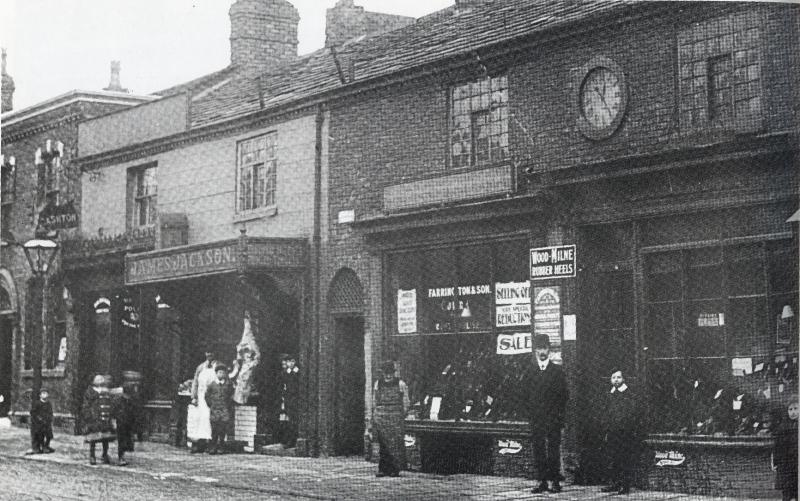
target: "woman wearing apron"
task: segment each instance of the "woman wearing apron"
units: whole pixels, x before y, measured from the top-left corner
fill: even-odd
[[[408,390],[405,382],[395,376],[395,369],[393,361],[387,361],[382,364],[382,375],[375,383],[374,388],[373,429],[379,444],[380,456],[377,477],[397,477],[405,465],[404,420],[409,404]]]
[[[204,452],[212,436],[210,420],[210,410],[205,399],[205,395],[208,385],[216,379],[215,369],[218,364],[213,351],[208,350],[205,352],[206,360],[197,367],[192,386],[192,405],[188,408],[187,427],[187,436],[192,441],[192,453]]]

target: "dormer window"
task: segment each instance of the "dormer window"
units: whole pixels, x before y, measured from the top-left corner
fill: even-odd
[[[507,76],[488,77],[453,87],[451,91],[450,108],[450,156],[451,166],[457,168],[491,163],[504,160],[509,157],[508,134],[508,91]]]

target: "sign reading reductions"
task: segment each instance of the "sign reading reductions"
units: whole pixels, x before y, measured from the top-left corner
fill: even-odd
[[[530,249],[530,279],[537,280],[572,277],[576,276],[576,245],[566,245],[564,246],[557,246],[536,248]]]

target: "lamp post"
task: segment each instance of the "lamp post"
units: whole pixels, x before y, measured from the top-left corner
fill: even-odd
[[[41,294],[41,315],[37,315],[38,321],[33,323],[37,326],[31,334],[31,346],[32,358],[31,362],[33,370],[32,399],[35,399],[41,389],[42,379],[43,337],[45,331],[46,319],[46,300],[45,293],[46,275],[50,269],[59,247],[57,243],[51,240],[33,238],[22,245],[25,254],[31,269],[34,280]]]

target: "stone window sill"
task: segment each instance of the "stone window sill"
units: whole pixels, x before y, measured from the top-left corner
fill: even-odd
[[[269,217],[273,216],[277,214],[277,208],[276,204],[271,206],[265,207],[247,211],[241,212],[234,215],[233,222],[243,222],[258,219],[265,217]]]

